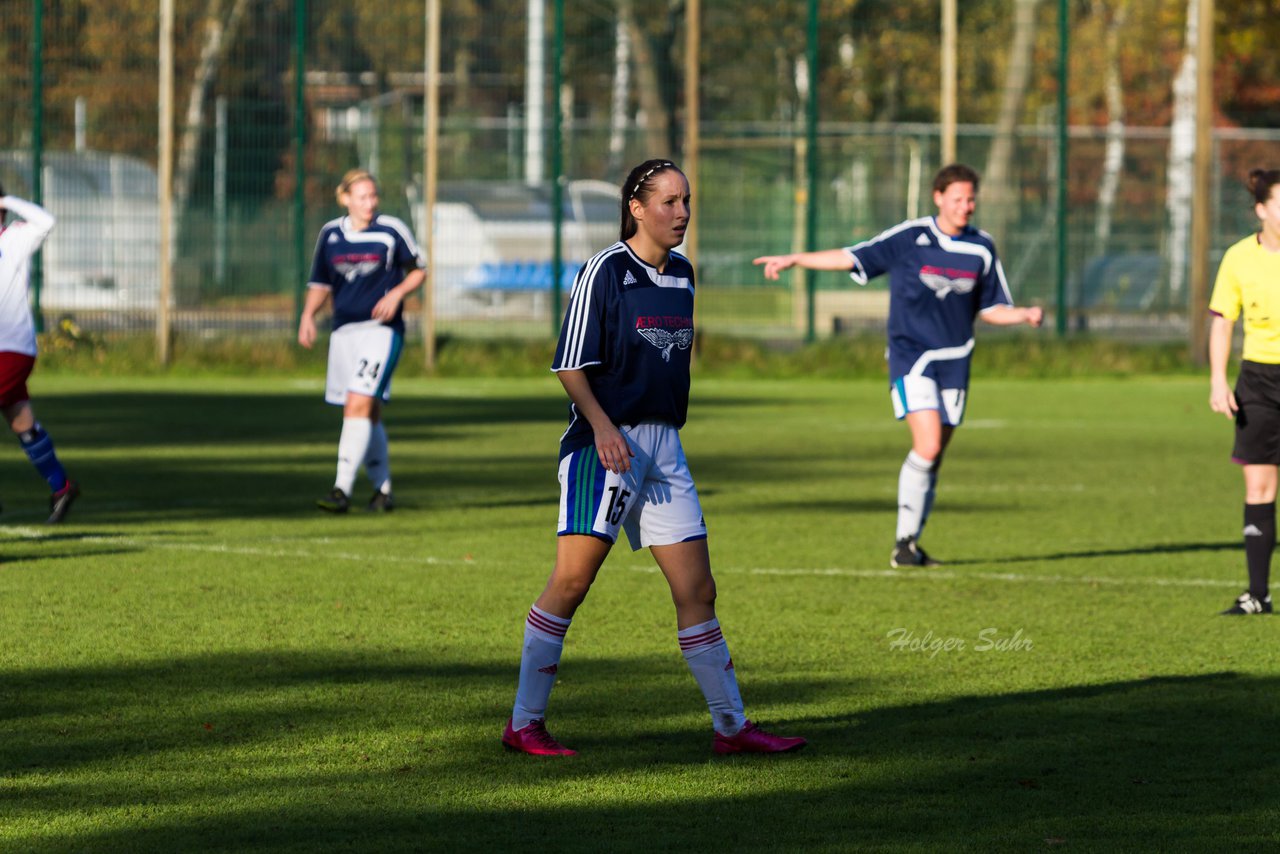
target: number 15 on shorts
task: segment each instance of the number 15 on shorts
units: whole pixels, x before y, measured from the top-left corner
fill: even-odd
[[[559,474],[561,489],[560,514],[558,528],[558,534],[582,534],[596,536],[615,542],[620,528],[633,508],[634,491],[631,483],[621,475],[609,472],[600,464],[595,446],[586,446],[561,459]]]

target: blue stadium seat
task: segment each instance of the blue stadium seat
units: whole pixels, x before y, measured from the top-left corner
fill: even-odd
[[[489,291],[550,291],[552,277],[552,264],[548,261],[506,261],[480,263],[464,277],[464,285],[470,289]],[[567,290],[571,288],[574,278],[583,264],[577,262],[563,262],[560,289]]]

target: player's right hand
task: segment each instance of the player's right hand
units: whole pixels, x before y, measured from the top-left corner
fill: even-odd
[[[305,348],[310,349],[315,341],[316,335],[316,327],[313,319],[304,315],[300,322],[297,340],[299,344]]]
[[[789,255],[775,255],[773,256],[762,256],[754,259],[752,263],[757,266],[763,265],[765,278],[771,280],[777,280],[781,272],[795,265],[794,257]]]
[[[1238,404],[1230,387],[1224,383],[1214,382],[1211,387],[1210,404],[1212,411],[1224,414],[1226,418],[1233,420],[1238,410]]]
[[[626,439],[616,427],[609,424],[607,428],[593,428],[596,448],[601,465],[607,470],[613,473],[620,474],[628,472],[630,468],[630,458],[634,456],[634,452]]]

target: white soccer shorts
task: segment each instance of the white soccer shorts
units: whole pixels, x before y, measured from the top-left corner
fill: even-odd
[[[616,542],[619,529],[624,529],[633,550],[707,538],[707,531],[702,510],[677,430],[668,423],[645,422],[638,425],[619,428],[634,452],[629,472],[622,474],[609,473],[600,463],[594,444],[579,449],[561,460],[559,470],[561,490],[558,533],[594,535],[611,543]]]
[[[926,376],[908,374],[895,380],[891,385],[891,395],[896,419],[901,420],[910,412],[925,410],[938,410],[944,425],[958,426],[963,418],[966,402],[966,388],[940,388],[935,380]]]
[[[328,404],[344,405],[348,391],[389,402],[391,379],[403,345],[403,337],[398,331],[375,320],[342,325],[332,333],[329,344],[325,399]]]

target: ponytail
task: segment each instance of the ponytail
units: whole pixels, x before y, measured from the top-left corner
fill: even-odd
[[[1270,198],[1273,186],[1280,184],[1280,170],[1274,169],[1267,170],[1261,169],[1255,169],[1250,172],[1248,179],[1248,186],[1257,204],[1265,204]]]

